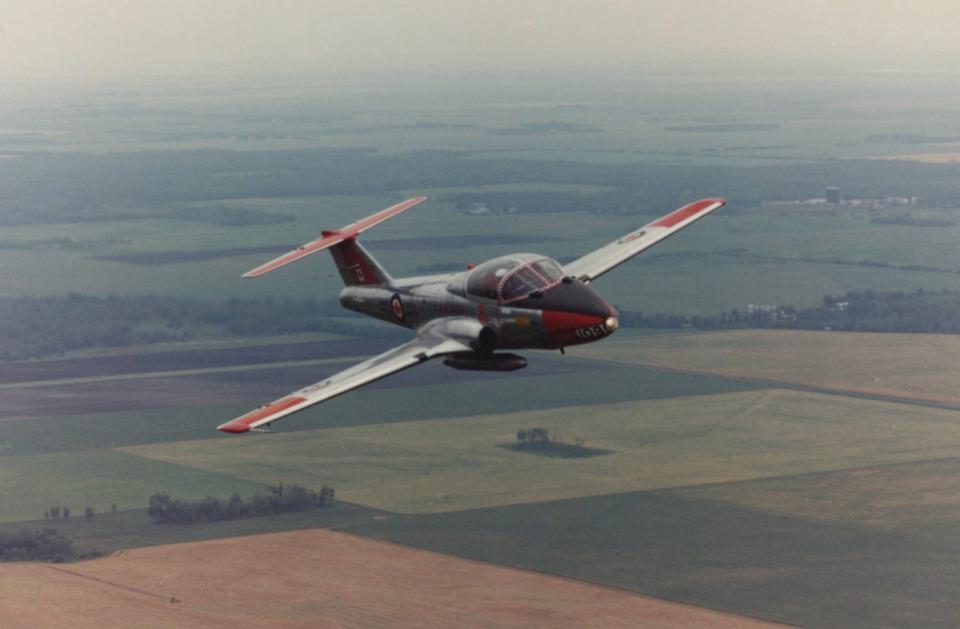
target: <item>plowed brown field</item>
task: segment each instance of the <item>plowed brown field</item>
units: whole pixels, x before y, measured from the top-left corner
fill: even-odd
[[[569,626],[672,628],[678,627],[745,628],[780,626],[758,620],[655,599],[567,579],[485,564],[332,531],[313,530],[137,549],[96,560],[72,564],[9,564],[0,569],[0,616],[4,627],[374,627],[546,627]]]

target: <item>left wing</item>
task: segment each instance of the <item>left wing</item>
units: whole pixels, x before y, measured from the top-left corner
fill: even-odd
[[[253,430],[318,403],[329,399],[394,373],[413,366],[437,356],[469,350],[469,346],[457,340],[438,334],[428,333],[386,352],[263,406],[219,426],[220,431],[231,433],[241,433]]]
[[[609,244],[563,266],[565,274],[585,282],[589,282],[652,246],[724,205],[727,201],[717,198],[708,198],[689,204],[638,229]]]

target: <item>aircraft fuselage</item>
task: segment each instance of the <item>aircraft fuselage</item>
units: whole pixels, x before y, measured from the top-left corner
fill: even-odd
[[[470,294],[467,290],[467,279],[471,271],[460,273],[399,279],[392,288],[357,286],[347,286],[340,294],[340,302],[346,308],[405,328],[418,329],[434,320],[455,318],[475,322],[489,331],[485,339],[478,338],[473,345],[477,351],[491,351],[503,349],[557,349],[598,340],[612,334],[618,327],[617,311],[593,288],[573,278],[565,278],[549,289],[506,303]]]

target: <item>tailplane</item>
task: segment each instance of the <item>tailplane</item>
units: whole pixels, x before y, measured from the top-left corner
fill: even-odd
[[[376,261],[355,239],[359,234],[386,220],[425,201],[427,197],[412,198],[336,230],[322,232],[320,237],[245,273],[243,277],[249,278],[258,277],[317,252],[329,248],[346,285],[369,284],[386,284],[390,282],[390,277]]]

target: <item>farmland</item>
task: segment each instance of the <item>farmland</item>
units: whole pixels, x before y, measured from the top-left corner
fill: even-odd
[[[0,605],[39,625],[24,604],[39,583],[62,594],[43,608],[76,623],[102,618],[107,599],[118,625],[180,622],[250,624],[385,624],[396,616],[449,627],[477,617],[524,624],[653,618],[671,625],[755,626],[754,618],[815,627],[955,627],[960,588],[958,342],[955,336],[737,330],[721,332],[622,330],[605,342],[557,353],[523,352],[531,366],[517,373],[461,373],[431,362],[283,420],[271,435],[224,436],[214,426],[396,344],[382,326],[336,310],[340,280],[328,257],[316,257],[255,282],[239,275],[272,255],[404,198],[427,193],[431,200],[364,237],[372,253],[396,276],[452,269],[522,249],[570,260],[693,198],[724,195],[728,207],[594,284],[621,311],[694,315],[783,303],[805,308],[849,291],[960,290],[958,165],[871,159],[937,153],[928,140],[956,135],[942,112],[895,88],[892,77],[873,76],[801,85],[717,84],[685,77],[535,88],[467,81],[453,92],[438,83],[342,90],[278,80],[260,91],[225,83],[77,92],[68,87],[16,107],[0,102],[6,126],[37,131],[0,134],[0,297],[23,297],[25,313],[0,342],[53,328],[81,337],[66,355],[0,362],[0,533],[51,526],[71,537],[82,552],[138,551],[64,566],[4,565]],[[186,499],[252,494],[275,482],[336,487],[338,503],[312,512],[184,526],[153,525],[143,507],[158,490]],[[206,317],[141,320],[138,339],[185,338],[191,342],[113,347],[71,319],[85,299],[109,310],[123,296],[148,309],[153,296],[192,301]],[[257,320],[270,322],[271,305],[314,298],[315,317],[330,324],[279,336],[268,327],[226,332],[240,298],[258,298]],[[583,458],[544,457],[510,449],[518,430],[536,428],[605,453]],[[839,186],[848,204],[794,203],[823,195],[824,186]],[[52,296],[64,315],[51,321],[29,308]],[[54,504],[72,507],[71,519],[41,520]],[[915,79],[955,105],[937,77]],[[285,536],[238,537],[297,530]]]
[[[0,602],[8,626],[70,627],[92,623],[102,627],[161,627],[178,626],[283,627],[408,626],[414,617],[418,627],[475,627],[508,626],[548,627],[599,623],[606,627],[634,627],[638,622],[653,629],[679,626],[742,629],[759,629],[781,625],[655,599],[560,578],[493,566],[330,531],[304,531],[134,550],[113,557],[62,567],[43,565],[6,566],[0,578]],[[49,604],[32,604],[41,589]],[[110,608],[109,618],[103,619],[103,608]]]
[[[96,518],[50,521],[84,549],[97,551],[299,528],[335,528],[467,558],[536,570],[720,610],[811,626],[898,626],[922,621],[948,627],[955,610],[943,603],[960,584],[956,558],[956,493],[949,480],[960,457],[960,414],[950,409],[779,387],[772,377],[789,382],[808,370],[801,354],[794,374],[784,367],[764,382],[664,371],[624,362],[627,348],[683,356],[691,337],[713,335],[627,333],[621,342],[602,344],[562,357],[538,354],[520,378],[491,374],[477,380],[439,366],[426,366],[288,420],[277,434],[259,438],[220,437],[211,430],[220,421],[271,395],[291,389],[291,378],[318,379],[323,369],[337,367],[282,343],[232,348],[219,344],[197,353],[121,352],[33,362],[38,381],[11,382],[5,394],[48,391],[58,397],[78,386],[70,377],[86,373],[105,386],[98,394],[123,406],[122,388],[166,381],[181,395],[168,397],[165,408],[100,411],[90,414],[32,416],[0,423],[4,445],[3,530],[37,525],[36,518],[52,504],[94,505]],[[340,504],[317,512],[181,527],[150,525],[142,511],[146,496],[162,489],[185,497],[247,495],[277,481],[336,486]],[[603,456],[575,459],[537,457],[499,447],[529,426],[542,426],[568,441],[611,451]],[[745,364],[733,351],[751,357],[760,347],[826,347],[837,334],[761,332],[727,340],[723,363]],[[872,365],[888,363],[915,339],[892,337],[885,348],[875,347]],[[322,339],[305,346],[318,357],[343,347],[337,339]],[[924,368],[907,362],[900,365],[903,381],[923,383]],[[805,603],[821,589],[846,592],[815,608]],[[850,563],[871,575],[869,586],[842,568]],[[203,404],[189,405],[192,387],[208,392]],[[163,366],[189,368],[186,375],[164,375]],[[239,388],[217,390],[230,380]],[[837,366],[855,374],[855,364]],[[426,394],[430,408],[416,404]]]
[[[960,394],[957,387],[956,357],[960,351],[960,338],[954,335],[831,333],[753,330],[636,337],[623,341],[613,348],[587,346],[574,350],[581,356],[592,356],[637,364],[711,373],[728,377],[743,377],[817,387],[821,389],[907,398],[951,405],[960,405]]]
[[[555,408],[542,411],[504,412],[491,416],[298,432],[262,440],[199,441],[123,448],[123,452],[226,476],[277,482],[282,479],[311,486],[334,484],[341,498],[388,511],[407,513],[450,511],[508,504],[704,484],[898,462],[960,456],[960,413],[772,389],[739,393]],[[554,433],[614,452],[608,455],[573,461],[557,459],[547,461],[498,447],[523,426],[544,426]]]

